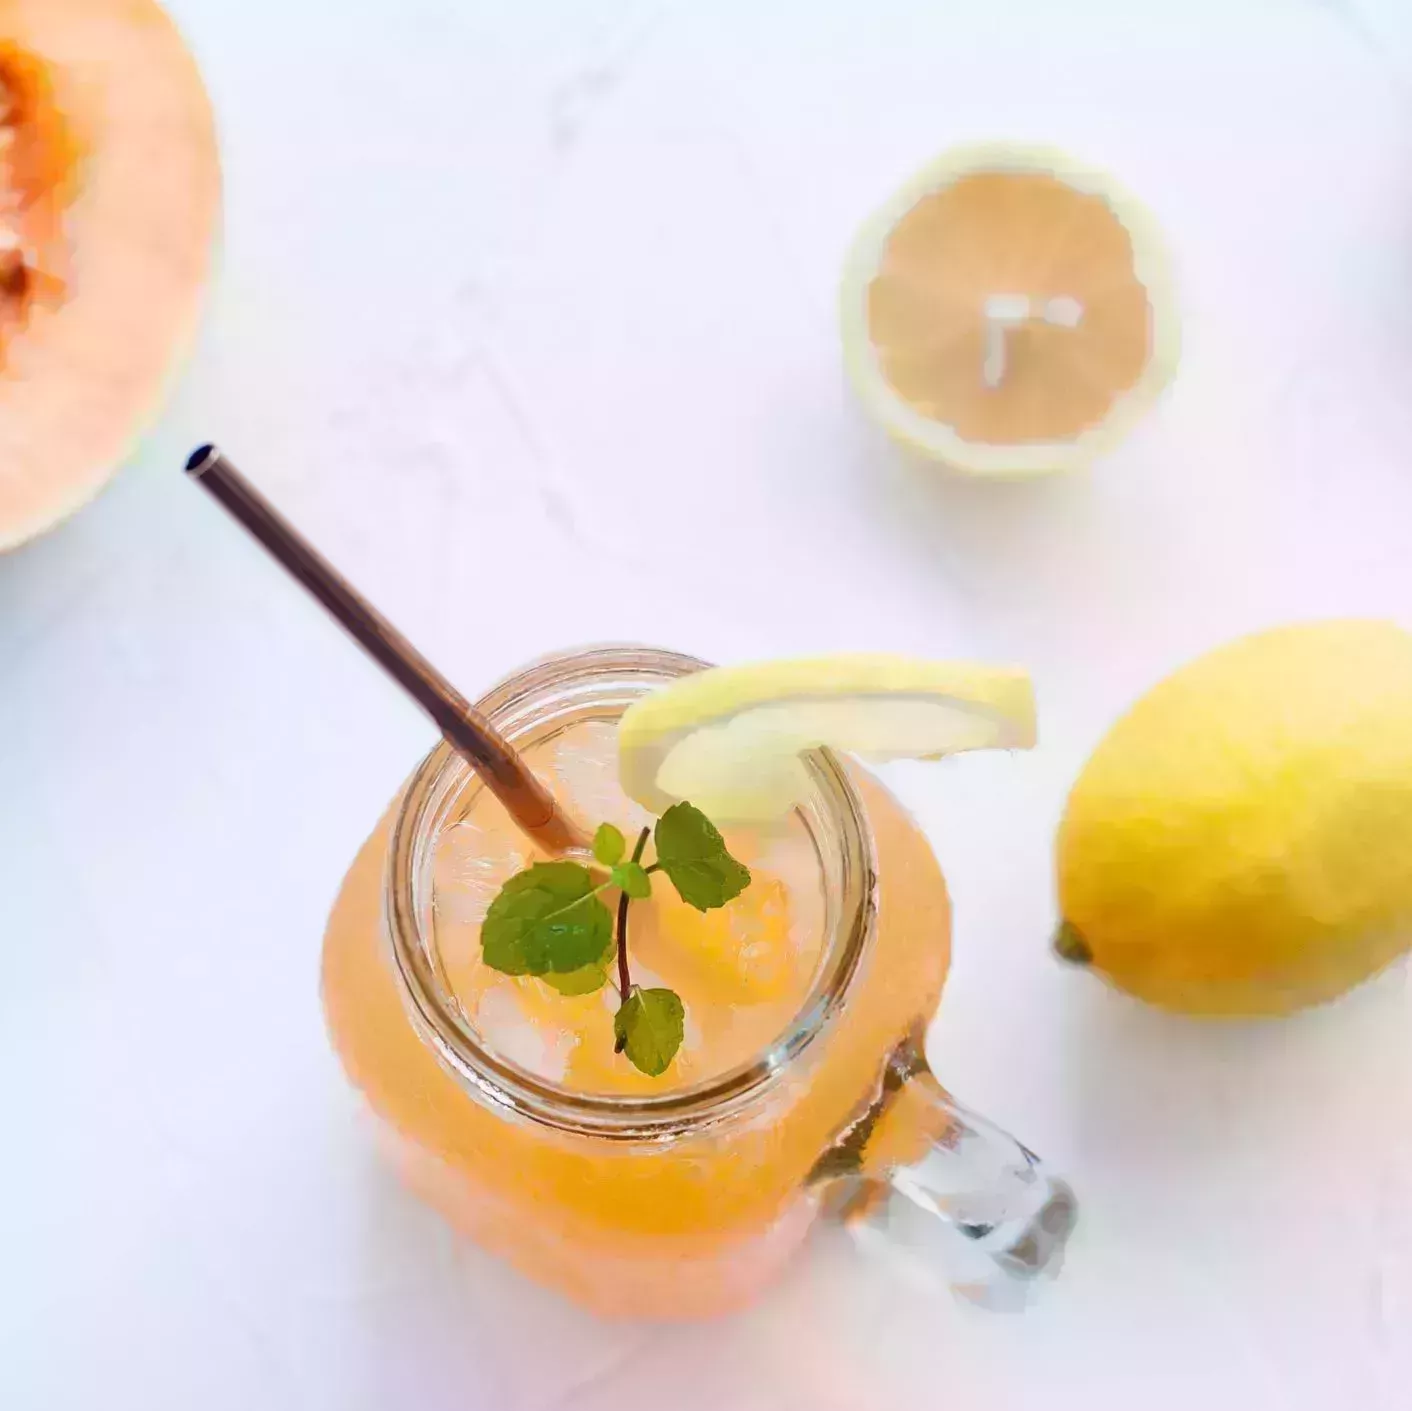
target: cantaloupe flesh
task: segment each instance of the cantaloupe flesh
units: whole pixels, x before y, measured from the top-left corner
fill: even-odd
[[[210,107],[196,67],[167,15],[150,0],[0,0],[0,75],[19,95],[21,116],[10,145],[26,154],[26,167],[0,174],[20,190],[30,224],[45,227],[38,254],[39,275],[27,276],[22,308],[0,319],[0,548],[10,547],[52,526],[91,497],[123,459],[159,402],[177,354],[190,338],[206,280],[219,202],[220,179]]]

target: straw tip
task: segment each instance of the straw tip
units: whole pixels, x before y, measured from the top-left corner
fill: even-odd
[[[189,456],[185,464],[185,472],[195,478],[199,478],[216,458],[218,454],[216,447],[212,444],[208,443],[200,446]]]

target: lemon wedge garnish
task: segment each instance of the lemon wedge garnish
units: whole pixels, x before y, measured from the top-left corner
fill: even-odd
[[[859,654],[714,668],[682,679],[630,706],[621,719],[618,736],[620,777],[625,793],[656,814],[686,798],[718,823],[762,821],[780,817],[806,797],[811,784],[802,753],[823,746],[876,762],[905,758],[932,758],[965,750],[1031,747],[1035,737],[1033,690],[1028,675],[1020,670],[872,654]]]

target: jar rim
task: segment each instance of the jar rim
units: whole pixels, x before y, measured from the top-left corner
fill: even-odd
[[[761,1097],[831,1027],[859,970],[873,927],[875,857],[863,807],[839,759],[823,748],[804,756],[817,796],[811,803],[834,836],[823,840],[810,828],[816,848],[828,845],[832,875],[826,868],[825,959],[797,1012],[777,1038],[751,1059],[700,1082],[660,1094],[620,1095],[573,1092],[535,1075],[493,1052],[473,1031],[441,975],[430,921],[432,900],[432,854],[445,814],[473,772],[444,740],[425,757],[405,787],[394,818],[384,882],[384,921],[404,1002],[422,1040],[471,1092],[491,1105],[558,1129],[618,1139],[662,1138],[719,1121]],[[508,677],[476,704],[512,743],[532,729],[593,703],[612,704],[604,689],[616,682],[624,704],[650,686],[706,668],[707,662],[672,652],[632,645],[608,645],[560,653],[539,660]]]

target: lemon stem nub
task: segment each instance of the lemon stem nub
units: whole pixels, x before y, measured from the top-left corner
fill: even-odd
[[[1092,951],[1080,932],[1068,922],[1063,922],[1057,931],[1052,943],[1053,951],[1059,958],[1067,963],[1078,965],[1089,965],[1093,959]]]

